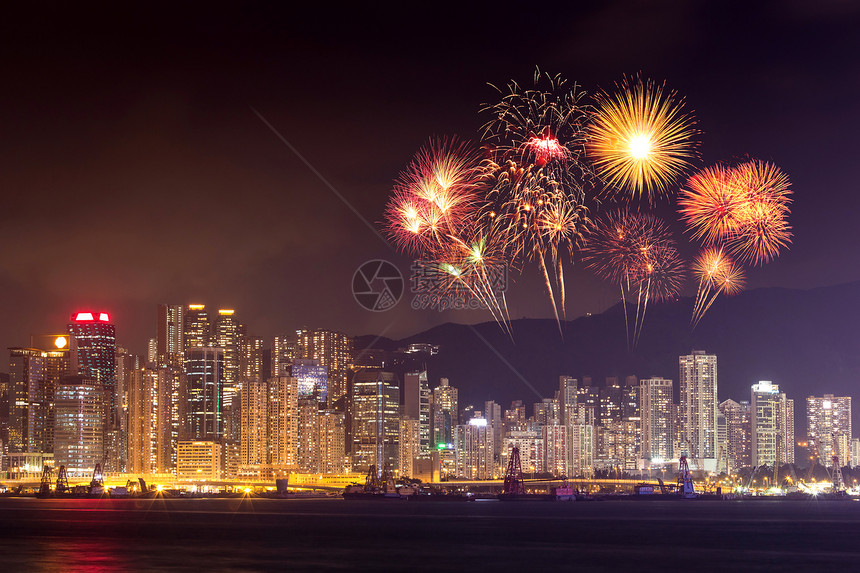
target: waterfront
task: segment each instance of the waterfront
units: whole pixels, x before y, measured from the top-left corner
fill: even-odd
[[[162,571],[218,570],[239,571],[276,570],[434,570],[438,571],[493,570],[535,571],[549,567],[589,571],[656,570],[682,565],[688,570],[738,569],[743,570],[817,571],[827,567],[854,568],[860,560],[860,503],[827,501],[661,502],[639,503],[627,501],[560,503],[524,502],[427,503],[355,501],[337,499],[273,500],[247,497],[243,499],[38,500],[31,498],[0,499],[0,541],[4,570],[81,571],[157,570]]]

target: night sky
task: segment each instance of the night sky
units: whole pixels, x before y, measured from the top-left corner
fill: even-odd
[[[251,333],[267,337],[305,325],[399,338],[444,321],[469,322],[489,320],[487,313],[413,311],[404,302],[387,313],[369,313],[358,306],[349,291],[354,270],[367,259],[391,259],[407,274],[409,259],[395,254],[366,224],[378,224],[393,180],[430,136],[476,137],[483,120],[477,111],[497,94],[487,83],[528,82],[536,66],[577,82],[591,93],[639,71],[684,95],[702,130],[699,166],[749,156],[777,162],[792,178],[794,245],[775,262],[748,272],[749,287],[812,288],[860,279],[857,166],[860,101],[860,7],[852,1],[796,1],[729,4],[682,2],[521,3],[514,9],[498,4],[466,13],[462,3],[403,4],[389,10],[363,3],[344,11],[329,3],[308,3],[300,10],[251,3],[231,8],[90,10],[43,7],[25,14],[5,13],[1,29],[0,184],[3,194],[0,230],[1,345],[28,345],[30,334],[63,330],[70,312],[87,307],[112,312],[120,343],[141,354],[155,331],[155,305],[196,303],[234,308]],[[577,269],[569,275],[568,316],[601,311],[616,302],[616,291]],[[510,290],[511,317],[550,317],[552,311],[534,271],[527,271]],[[358,216],[257,116],[256,109],[362,217]],[[664,200],[657,210],[672,217],[674,205]]]

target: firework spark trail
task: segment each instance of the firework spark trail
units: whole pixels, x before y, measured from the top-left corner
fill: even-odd
[[[622,80],[614,94],[603,92],[598,95],[589,131],[588,153],[600,178],[611,188],[628,193],[634,198],[645,196],[651,204],[656,198],[669,192],[671,185],[689,166],[695,155],[695,122],[692,116],[684,111],[684,100],[674,92],[665,92],[663,87],[640,77]]]
[[[698,277],[699,283],[690,325],[694,329],[720,294],[732,295],[738,293],[744,286],[745,278],[742,268],[725,254],[722,249],[707,248],[698,256],[693,265],[693,272]]]

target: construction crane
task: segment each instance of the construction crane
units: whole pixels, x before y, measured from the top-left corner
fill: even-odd
[[[89,487],[89,495],[102,495],[104,492],[104,479],[100,463],[97,463],[94,469],[91,481]]]
[[[691,473],[688,465],[686,456],[681,456],[679,462],[679,468],[677,482],[680,493],[683,498],[694,498],[698,496],[693,482]]]
[[[65,466],[61,465],[59,469],[55,489],[55,494],[60,495],[65,494],[69,492],[69,488],[67,472]]]
[[[520,455],[519,448],[515,446],[511,450],[510,457],[507,470],[505,474],[503,492],[506,495],[521,495],[525,493],[525,489],[522,476],[521,460]]]
[[[746,487],[747,491],[750,491],[755,475],[756,472],[759,466],[755,465],[756,466],[752,466],[752,468],[748,482]]]
[[[834,455],[832,458],[832,464],[833,464],[831,473],[832,487],[832,493],[841,495],[845,493],[846,488],[841,469],[838,456]]]
[[[48,497],[51,493],[51,488],[52,474],[53,468],[47,464],[43,466],[43,470],[41,480],[40,489],[38,493],[38,497]]]

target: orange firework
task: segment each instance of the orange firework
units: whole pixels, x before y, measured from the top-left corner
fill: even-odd
[[[691,322],[693,329],[711,306],[719,294],[734,295],[743,289],[745,282],[745,278],[742,268],[728,257],[721,248],[707,248],[698,256],[693,265],[694,275],[698,277],[699,281]]]
[[[688,228],[696,239],[703,238],[706,244],[718,243],[736,232],[740,226],[743,209],[748,201],[747,195],[737,176],[736,171],[721,165],[703,169],[691,177],[680,193],[678,201],[679,210]]]
[[[596,107],[590,127],[587,149],[598,174],[609,187],[628,192],[634,197],[645,195],[651,203],[657,196],[667,193],[671,185],[689,166],[691,160],[695,157],[694,124],[693,117],[683,111],[683,100],[673,92],[665,93],[662,87],[649,80],[636,78],[631,81],[625,79],[613,96],[605,92],[598,95]]]
[[[772,163],[753,160],[739,165],[735,170],[735,180],[747,198],[738,215],[739,223],[736,232],[732,233],[727,242],[727,248],[742,261],[747,261],[757,265],[766,263],[777,257],[781,249],[790,245],[792,234],[787,219],[790,213],[791,191],[788,176]]]

